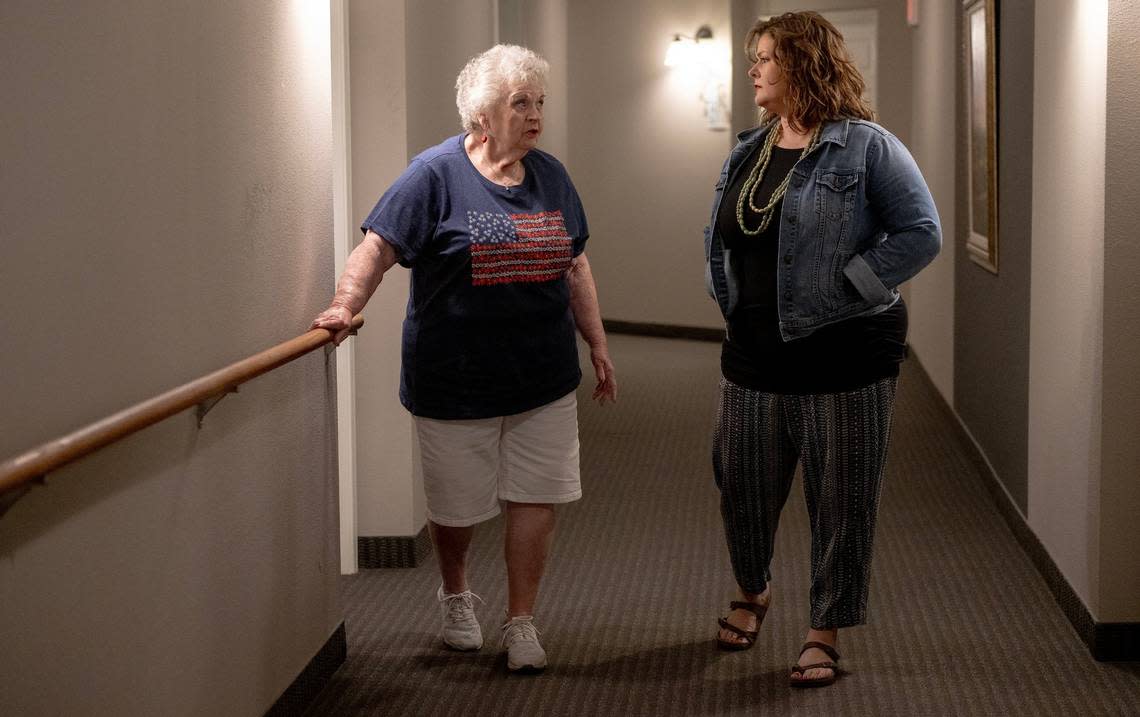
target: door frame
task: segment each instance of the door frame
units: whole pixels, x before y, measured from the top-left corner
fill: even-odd
[[[332,0],[330,4],[331,58],[331,85],[333,148],[333,248],[335,278],[342,275],[348,257],[355,245],[355,231],[350,220],[353,214],[352,204],[351,125],[349,49],[349,0]],[[357,530],[355,364],[355,340],[347,340],[336,349],[337,434],[340,571],[343,575],[358,572]]]

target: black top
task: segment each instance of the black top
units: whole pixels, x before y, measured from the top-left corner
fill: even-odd
[[[754,167],[760,148],[741,165],[724,195],[716,225],[726,247],[731,250],[729,271],[733,271],[739,285],[739,300],[728,320],[727,334],[722,347],[722,374],[731,382],[753,390],[789,394],[834,393],[858,389],[887,377],[898,375],[899,364],[906,356],[907,310],[901,298],[890,309],[871,316],[856,317],[822,327],[805,337],[785,342],[779,332],[777,306],[778,237],[782,199],[774,209],[775,215],[764,232],[754,236],[746,235],[737,224],[736,207],[745,180]],[[769,165],[756,192],[756,205],[763,206],[797,161],[803,150],[774,147]],[[750,210],[746,199],[744,210],[745,225],[752,230],[760,225],[760,215]]]

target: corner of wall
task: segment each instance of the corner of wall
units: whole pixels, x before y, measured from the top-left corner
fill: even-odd
[[[1140,10],[1134,1],[1109,0],[1107,21],[1106,138],[1105,197],[1103,319],[1101,450],[1102,468],[1100,494],[1099,563],[1100,604],[1097,618],[1112,622],[1140,622],[1140,563],[1135,556],[1135,546],[1140,544],[1140,480],[1140,444],[1137,440],[1136,413],[1140,398],[1140,293],[1140,247],[1135,240],[1136,227],[1140,225],[1140,142],[1135,131],[1135,118],[1140,115],[1140,82],[1135,71],[1135,38],[1140,35]]]

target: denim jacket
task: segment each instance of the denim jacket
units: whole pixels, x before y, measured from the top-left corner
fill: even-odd
[[[891,306],[900,298],[896,287],[916,274],[936,256],[941,246],[940,222],[931,194],[912,156],[898,139],[875,123],[852,118],[824,123],[819,144],[793,167],[779,219],[778,312],[780,332],[785,341],[806,336],[822,326],[853,317],[881,312]],[[715,188],[711,222],[704,230],[707,288],[727,319],[736,307],[739,284],[731,269],[730,257],[717,228],[717,218],[725,187],[730,186],[737,172],[752,169],[740,165],[765,140],[768,125],[743,132],[724,165]]]

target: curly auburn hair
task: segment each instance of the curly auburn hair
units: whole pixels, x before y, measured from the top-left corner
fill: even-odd
[[[788,13],[757,21],[748,33],[745,42],[745,52],[751,62],[755,64],[757,40],[766,33],[774,39],[774,60],[787,79],[786,103],[789,123],[799,132],[825,121],[849,117],[875,121],[875,112],[863,98],[865,83],[850,56],[841,34],[831,23],[816,12],[805,11]],[[767,111],[761,110],[760,125],[770,121]]]

